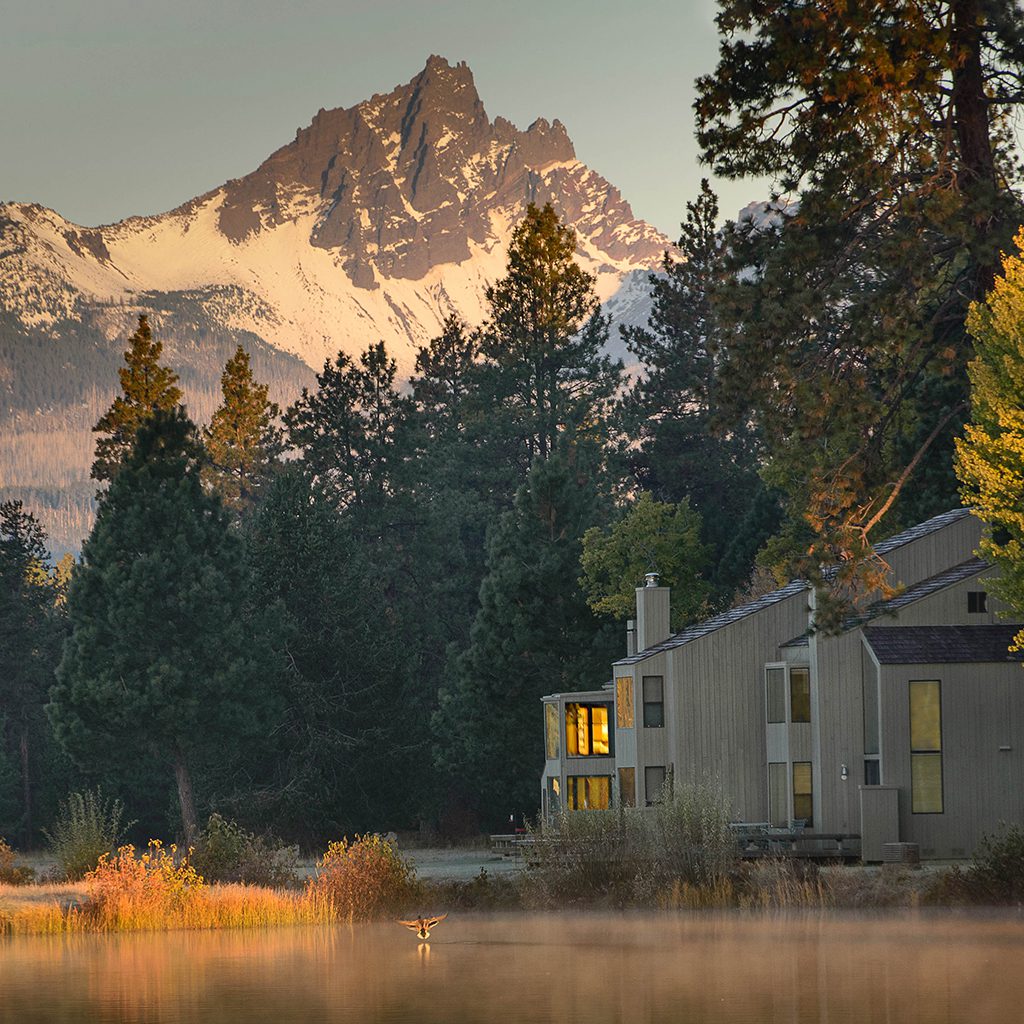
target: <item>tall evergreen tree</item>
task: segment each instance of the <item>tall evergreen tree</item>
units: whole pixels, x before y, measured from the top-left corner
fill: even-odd
[[[972,305],[967,325],[976,342],[976,356],[968,368],[972,385],[972,417],[958,443],[957,467],[965,503],[972,506],[985,524],[980,552],[996,566],[1000,573],[989,582],[992,589],[1020,615],[1024,615],[1024,257],[1024,227],[1015,238],[1019,253],[1004,257],[1003,270],[985,304]],[[1024,650],[1024,629],[1014,639],[1015,650]]]
[[[378,507],[393,489],[395,476],[400,470],[404,449],[400,441],[408,423],[410,400],[399,392],[395,384],[397,370],[395,361],[388,356],[382,341],[366,350],[357,364],[341,352],[333,364],[328,360],[318,378],[315,393],[304,388],[301,396],[284,416],[290,444],[300,452],[303,461],[324,493],[332,496],[338,508],[364,509]]]
[[[130,348],[123,354],[126,366],[118,371],[122,392],[93,428],[94,432],[105,435],[97,440],[91,475],[97,481],[110,481],[115,477],[130,452],[139,426],[158,409],[167,411],[174,408],[181,400],[181,391],[177,386],[178,376],[159,362],[162,351],[162,343],[153,339],[147,316],[140,315],[137,329],[128,342]]]
[[[34,793],[38,781],[34,768],[36,747],[46,742],[46,724],[43,709],[53,677],[61,635],[61,622],[56,610],[43,528],[20,501],[0,502],[0,710],[0,755],[11,767],[12,778],[16,763],[19,786],[15,804],[23,842],[30,843],[34,837]]]
[[[209,460],[204,469],[204,480],[220,497],[225,507],[237,517],[249,512],[272,474],[283,449],[282,433],[275,423],[281,410],[268,399],[269,386],[254,381],[248,353],[239,345],[234,355],[228,360],[221,378],[223,404],[214,412],[210,425],[202,434]]]
[[[967,304],[991,287],[999,253],[1022,216],[1019,199],[1011,190],[1017,171],[1007,133],[1009,114],[1024,98],[1024,21],[1014,0],[880,0],[844,5],[822,2],[721,0],[717,21],[722,41],[717,69],[698,81],[698,137],[706,160],[725,176],[768,175],[790,198],[738,223],[728,237],[732,283],[715,295],[723,336],[720,394],[737,419],[754,413],[771,453],[771,479],[787,492],[792,516],[806,517],[818,537],[811,548],[814,563],[867,564],[872,534],[949,506],[956,498],[951,465],[952,440],[966,409],[964,368],[972,350],[963,326]],[[881,573],[868,570],[863,590],[881,582]],[[927,485],[905,488],[912,475]]]
[[[186,839],[193,839],[198,826],[192,776],[202,764],[224,761],[273,717],[278,660],[259,615],[253,614],[240,538],[228,529],[228,518],[217,497],[204,491],[200,478],[202,449],[196,429],[181,409],[156,411],[140,426],[132,451],[100,503],[94,528],[82,551],[82,565],[74,575],[66,607],[71,627],[48,710],[56,735],[80,765],[98,767],[132,757],[163,765],[175,781]]]
[[[493,428],[492,436],[505,450],[518,487],[535,458],[546,459],[556,450],[561,436],[598,427],[621,380],[622,366],[602,353],[608,337],[608,321],[601,315],[592,277],[575,263],[575,233],[560,223],[550,203],[541,209],[530,203],[524,220],[514,230],[509,251],[506,276],[487,290],[488,317],[480,336],[483,370],[481,382]]]
[[[727,598],[750,573],[753,555],[778,523],[748,517],[751,508],[764,502],[765,488],[758,475],[758,446],[751,422],[742,420],[725,429],[717,422],[721,412],[716,388],[720,334],[711,298],[722,273],[723,256],[717,227],[718,201],[705,178],[699,196],[688,204],[677,247],[665,254],[661,274],[651,276],[652,311],[647,326],[622,329],[629,349],[639,357],[643,370],[622,402],[627,460],[640,485],[660,501],[675,504],[687,499],[701,516],[702,534],[712,560],[711,575],[718,601]],[[737,523],[759,528],[743,543],[751,560],[737,558]]]
[[[487,827],[535,813],[538,802],[540,697],[546,693],[594,687],[604,681],[615,645],[612,630],[601,626],[589,609],[578,584],[582,533],[596,518],[597,497],[585,450],[569,444],[565,449],[535,463],[512,508],[490,537],[479,612],[473,624],[470,647],[458,658],[452,678],[442,691],[435,721],[438,764]]]

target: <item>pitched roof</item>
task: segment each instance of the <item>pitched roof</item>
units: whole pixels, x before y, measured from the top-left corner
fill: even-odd
[[[939,530],[972,514],[969,508],[958,508],[936,516],[922,523],[916,525],[886,540],[873,545],[875,553],[884,555],[904,545],[919,539]]]
[[[880,664],[908,665],[919,664],[972,663],[1019,661],[1024,657],[1021,653],[1009,653],[1008,648],[1014,636],[1021,628],[1020,624],[997,624],[992,625],[864,627],[864,636]]]
[[[954,584],[969,578],[989,568],[990,564],[976,556],[913,585],[886,601],[880,601],[868,608],[864,614],[848,618],[843,624],[843,630],[852,629],[885,615],[893,614],[898,610]]]
[[[809,589],[809,584],[803,580],[795,580],[785,586],[746,604],[734,608],[689,627],[661,642],[631,656],[615,662],[616,665],[632,665],[659,653],[682,646],[712,633],[721,628],[761,611],[790,597]]]

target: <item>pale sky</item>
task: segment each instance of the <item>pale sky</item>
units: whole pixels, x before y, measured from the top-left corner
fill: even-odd
[[[523,129],[539,116],[564,121],[580,159],[618,186],[635,211],[675,239],[686,201],[696,196],[701,175],[693,133],[693,80],[714,67],[717,51],[713,0],[404,0],[33,0],[0,0],[0,200],[36,201],[90,227],[132,215],[162,212],[251,170],[310,121],[319,108],[346,107],[412,79],[432,52],[469,63],[488,116],[504,115]],[[717,182],[723,215],[732,217],[746,202],[767,197],[766,184]]]

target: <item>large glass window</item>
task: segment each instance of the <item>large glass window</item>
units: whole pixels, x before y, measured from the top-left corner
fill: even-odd
[[[557,759],[560,755],[560,734],[558,708],[554,702],[545,704],[545,753],[547,759]]]
[[[809,723],[811,719],[809,668],[791,668],[790,673],[790,722],[795,723]]]
[[[767,720],[769,724],[785,723],[785,668],[766,668],[766,686]]]
[[[605,704],[593,704],[567,703],[566,708],[566,744],[568,756],[607,756],[611,754],[611,743],[609,725],[609,706]]]
[[[792,766],[793,794],[793,820],[803,820],[807,826],[812,826],[813,819],[812,762],[794,762]]]
[[[634,807],[636,803],[635,780],[635,767],[620,767],[618,770],[618,775],[620,799],[621,806],[626,807]]]
[[[566,780],[567,786],[567,805],[569,810],[605,810],[611,807],[611,776],[568,776]]]
[[[616,678],[616,718],[617,728],[634,728],[634,711],[633,680],[631,676]]]
[[[645,771],[645,802],[649,806],[659,803],[663,800],[666,778],[666,770],[664,766],[646,766]]]
[[[645,728],[657,728],[664,727],[664,693],[662,676],[643,676],[642,680],[643,698],[643,724]]]
[[[916,680],[909,683],[910,707],[911,789],[912,813],[943,813],[941,711],[941,686],[938,680]]]

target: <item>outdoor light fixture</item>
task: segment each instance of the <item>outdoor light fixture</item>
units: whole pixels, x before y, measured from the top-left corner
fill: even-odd
[[[847,781],[848,777],[848,767],[846,763],[841,763],[841,781]]]

